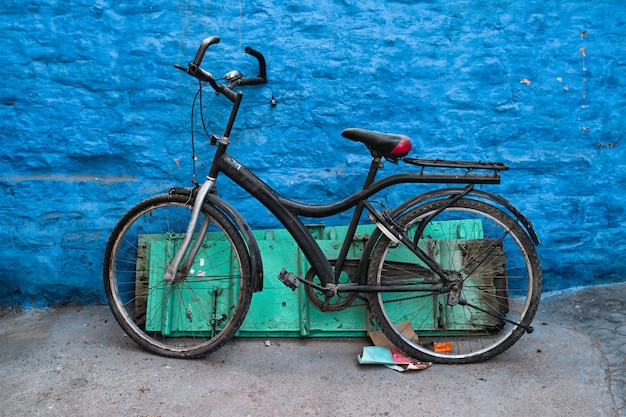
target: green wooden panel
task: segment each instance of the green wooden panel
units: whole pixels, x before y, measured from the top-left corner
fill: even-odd
[[[161,279],[165,271],[164,266],[170,263],[182,241],[182,236],[153,236],[142,236],[145,246],[149,251],[149,274],[146,309],[146,331],[161,331],[164,335],[181,336],[201,332],[216,332],[220,330],[222,321],[230,315],[231,308],[238,293],[237,281],[228,279],[233,271],[237,271],[237,260],[233,255],[228,242],[214,241],[202,247],[190,271],[189,277],[183,282],[168,284]],[[208,277],[205,271],[211,271],[212,276]]]
[[[283,229],[255,231],[263,258],[265,279],[263,292],[254,294],[250,310],[239,332],[240,337],[267,337],[271,336],[300,337],[308,336],[323,337],[340,336],[344,337],[365,335],[366,329],[365,325],[367,313],[364,304],[337,312],[321,312],[309,303],[302,284],[295,292],[285,286],[276,278],[282,267],[304,278],[310,265],[287,231]],[[337,258],[348,227],[326,227],[322,225],[308,226],[325,255],[331,258]],[[362,225],[357,230],[357,235],[350,249],[348,258],[360,258],[364,246],[363,235],[368,235],[374,229],[374,225]]]
[[[288,232],[283,229],[255,231],[263,259],[265,279],[263,292],[254,294],[249,312],[237,335],[244,337],[300,337],[365,336],[368,329],[368,312],[363,300],[355,300],[355,306],[338,312],[321,312],[309,303],[302,284],[295,292],[283,285],[276,277],[283,267],[303,278],[310,266]],[[180,285],[176,288],[162,282],[163,267],[173,257],[182,237],[152,235],[141,237],[140,253],[145,252],[143,266],[150,265],[149,288],[146,307],[147,315],[147,330],[159,330],[173,335],[194,332],[212,332],[219,328],[219,318],[228,313],[235,291],[222,284],[199,279],[185,281],[185,286]],[[469,318],[464,314],[456,316],[446,311],[446,296],[430,296],[398,302],[389,311],[390,315],[398,317],[398,322],[409,319],[417,331],[433,332],[442,325],[463,330],[479,327],[498,326],[497,319],[483,313],[475,313]],[[432,238],[429,243],[424,242],[422,247],[446,268],[455,269],[467,262],[467,253],[458,249],[463,245],[473,245],[472,240],[479,241],[483,235],[481,223],[474,221],[431,223],[423,234]],[[475,285],[484,289],[482,299],[467,300],[484,306],[498,303],[506,293],[504,271],[504,253],[495,263],[501,267],[475,274],[482,277],[478,282],[468,281],[465,285]],[[336,259],[348,227],[326,227],[316,224],[310,228],[326,256]],[[225,245],[203,249],[194,270],[213,269],[228,275],[234,261],[232,254],[224,255]],[[374,229],[375,225],[362,225],[357,231],[357,236],[350,249],[349,258],[359,259],[363,250],[364,240]],[[416,259],[406,248],[399,247],[391,250],[388,260],[400,262],[404,259]],[[205,294],[201,300],[193,296],[198,293]],[[498,305],[501,312],[507,306]],[[214,304],[218,308],[207,308]]]

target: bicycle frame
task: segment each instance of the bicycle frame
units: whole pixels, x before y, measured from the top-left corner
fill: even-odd
[[[475,184],[499,184],[499,176],[488,174],[468,174],[464,175],[440,173],[428,173],[420,172],[395,174],[374,182],[378,169],[381,165],[381,158],[375,157],[372,161],[363,189],[338,202],[327,204],[313,205],[299,202],[283,197],[270,187],[247,168],[226,152],[229,142],[228,137],[229,131],[228,125],[224,136],[218,139],[219,143],[207,179],[198,192],[187,235],[180,249],[169,268],[164,279],[169,282],[173,281],[178,270],[185,271],[186,264],[179,268],[184,254],[190,246],[192,232],[197,225],[201,207],[208,193],[214,185],[219,173],[223,173],[267,208],[290,233],[319,277],[323,285],[336,285],[338,277],[344,265],[349,247],[364,209],[367,208],[384,227],[390,227],[378,212],[365,201],[382,190],[401,183],[446,183],[469,184],[471,188]],[[334,269],[305,225],[301,221],[299,216],[319,218],[328,217],[351,209],[355,208],[348,230]],[[445,273],[424,252],[404,241],[412,250],[437,273],[445,280]],[[207,228],[201,226],[196,243],[201,241]],[[191,261],[195,255],[197,249],[193,247],[187,258]],[[234,120],[238,106],[234,106],[229,120]]]
[[[345,255],[352,239],[364,208],[366,199],[386,188],[400,183],[423,183],[450,182],[474,184],[478,183],[485,184],[499,181],[492,175],[479,175],[463,177],[447,174],[426,174],[416,173],[396,174],[372,183],[380,162],[379,158],[374,159],[363,189],[355,193],[343,200],[332,204],[312,205],[299,202],[283,197],[231,156],[225,153],[216,162],[219,170],[266,207],[280,222],[287,229],[303,252],[309,262],[316,271],[323,284],[336,284],[336,278],[345,260]],[[306,226],[300,220],[299,216],[319,218],[331,216],[348,210],[357,207],[352,217],[336,267],[335,273],[330,264]],[[370,205],[369,210],[374,210]]]
[[[332,287],[336,290],[337,281],[345,262],[349,247],[364,209],[370,211],[370,217],[378,226],[381,231],[391,238],[401,241],[447,283],[447,274],[425,253],[404,236],[401,231],[389,232],[393,228],[380,212],[367,203],[368,198],[386,188],[403,183],[443,183],[468,184],[467,191],[471,190],[474,184],[497,184],[501,181],[498,175],[490,174],[426,173],[422,170],[418,172],[397,174],[375,181],[375,176],[381,164],[381,157],[373,154],[373,159],[362,190],[355,193],[341,201],[329,204],[310,205],[283,197],[226,152],[236,116],[244,94],[217,85],[209,73],[205,77],[214,89],[223,93],[233,104],[223,135],[219,137],[213,136],[212,141],[217,147],[207,178],[198,191],[185,239],[164,276],[164,280],[169,283],[184,275],[190,267],[208,228],[208,224],[201,225],[196,242],[187,256],[187,262],[181,263],[191,244],[193,233],[197,225],[201,209],[208,194],[214,186],[220,172],[223,173],[262,204],[273,214],[292,236],[317,274],[324,287]],[[305,225],[298,216],[321,218],[347,211],[351,208],[355,208],[348,230],[334,269]]]

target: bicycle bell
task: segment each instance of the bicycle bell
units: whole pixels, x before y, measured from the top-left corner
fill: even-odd
[[[240,71],[236,70],[231,70],[224,75],[224,79],[228,82],[232,84],[243,78],[243,74]]]

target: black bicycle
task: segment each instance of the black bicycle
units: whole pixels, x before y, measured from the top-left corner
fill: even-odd
[[[303,204],[280,195],[227,153],[233,126],[243,96],[239,87],[267,83],[264,55],[247,46],[244,51],[259,60],[259,76],[247,79],[236,69],[218,80],[200,67],[207,49],[221,40],[217,36],[204,39],[192,63],[175,67],[200,80],[200,93],[207,85],[233,103],[223,134],[210,139],[216,150],[205,182],[190,188],[177,188],[139,202],[120,219],[109,238],[104,259],[104,284],[108,302],[117,321],[132,339],[149,351],[169,357],[195,358],[216,350],[235,336],[248,311],[253,293],[263,290],[263,258],[249,224],[231,205],[217,195],[216,181],[222,173],[269,209],[292,236],[311,265],[304,278],[284,269],[277,276],[292,289],[303,283],[310,302],[321,311],[334,311],[368,303],[371,314],[370,329],[382,331],[392,343],[416,359],[441,363],[467,363],[488,360],[510,347],[526,332],[532,332],[531,322],[538,307],[541,289],[541,269],[535,246],[540,241],[527,218],[504,198],[475,188],[476,184],[499,184],[501,172],[508,168],[502,163],[434,160],[406,157],[413,146],[408,136],[352,128],[344,130],[341,136],[364,145],[373,157],[362,188],[342,201],[317,205]],[[353,210],[343,245],[334,259],[328,259],[301,218],[321,218]],[[372,198],[386,188],[405,183],[457,184],[413,196],[392,210]],[[359,224],[368,219],[375,224],[359,260],[347,257]],[[412,165],[410,172],[375,178],[384,160]]]

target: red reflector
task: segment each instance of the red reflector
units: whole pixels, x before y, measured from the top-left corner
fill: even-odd
[[[399,143],[393,149],[390,154],[393,155],[404,155],[408,154],[411,150],[412,148],[412,144],[411,139],[407,136],[403,136]]]

